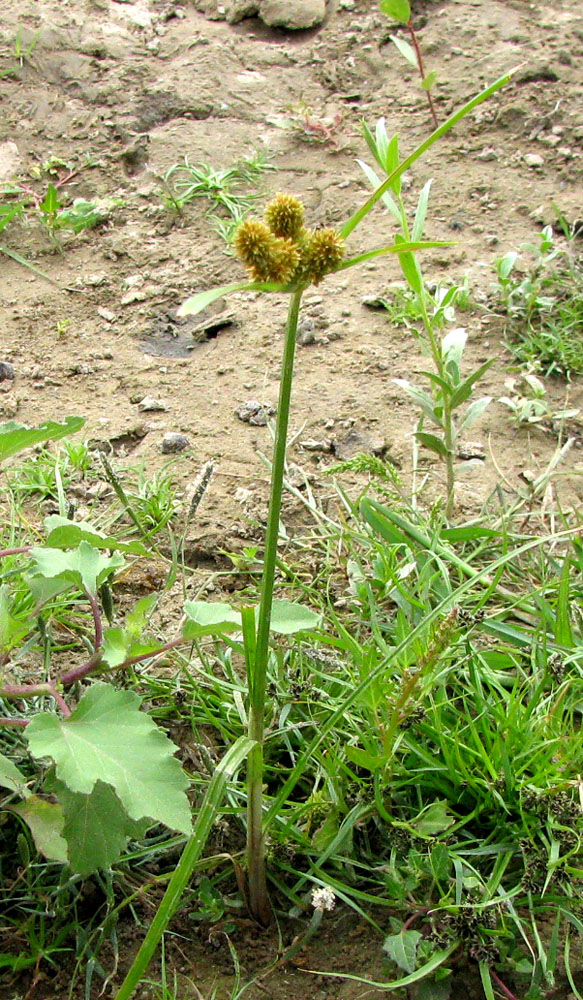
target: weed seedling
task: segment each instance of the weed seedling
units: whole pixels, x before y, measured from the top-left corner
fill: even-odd
[[[569,249],[556,246],[552,227],[548,226],[541,231],[538,245],[525,244],[519,253],[513,250],[497,260],[495,264],[497,282],[495,289],[496,296],[507,320],[507,328],[512,337],[508,347],[520,361],[546,375],[560,375],[567,378],[583,372],[583,271]],[[526,251],[533,260],[532,264],[521,272],[518,266],[519,260]]]
[[[411,20],[411,12],[409,0],[380,0],[380,9],[392,21],[405,25],[409,33],[412,45],[396,35],[389,35],[390,39],[407,62],[419,71],[421,86],[426,93],[428,103],[434,127],[438,128],[438,120],[431,92],[437,77],[435,71],[426,74],[419,42]]]

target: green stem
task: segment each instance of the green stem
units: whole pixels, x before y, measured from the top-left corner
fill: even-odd
[[[271,491],[266,536],[261,595],[256,642],[253,660],[248,733],[250,739],[257,743],[249,755],[247,785],[248,794],[247,813],[247,857],[249,888],[249,905],[251,913],[265,927],[271,922],[271,910],[267,890],[264,855],[265,851],[263,824],[263,781],[264,761],[263,754],[265,699],[271,614],[276,563],[290,405],[297,326],[303,288],[292,292],[286,327],[271,479]]]

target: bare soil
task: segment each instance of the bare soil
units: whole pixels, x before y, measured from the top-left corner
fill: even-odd
[[[122,459],[154,471],[169,461],[160,444],[168,430],[186,434],[191,447],[172,459],[173,472],[185,487],[209,458],[217,462],[214,482],[186,543],[191,564],[220,559],[220,551],[249,544],[265,514],[266,470],[258,454],[271,448],[268,428],[241,423],[234,410],[251,399],[276,405],[286,300],[240,292],[226,302],[235,320],[209,339],[192,335],[201,319],[178,321],[175,310],[193,292],[245,277],[208,221],[209,203],[198,199],[178,218],[164,206],[159,176],[184,156],[223,169],[254,150],[266,151],[277,171],[264,175],[264,194],[289,190],[305,200],[308,225],[338,225],[363,202],[368,188],[354,158],[369,159],[358,125],[385,116],[389,132],[398,131],[405,154],[432,130],[428,107],[416,77],[388,40],[389,26],[374,0],[329,0],[326,21],[317,29],[297,32],[269,29],[253,17],[234,24],[211,19],[188,0],[0,0],[0,56],[14,74],[0,78],[0,149],[14,157],[10,178],[39,189],[38,168],[54,156],[78,171],[64,186],[70,198],[118,200],[105,227],[78,235],[63,235],[60,251],[32,218],[11,226],[1,237],[5,246],[32,261],[50,282],[0,252],[0,358],[15,366],[16,379],[0,385],[0,417],[30,424],[71,414],[87,416],[87,435]],[[581,215],[583,160],[583,14],[579,0],[421,0],[412,5],[427,68],[437,70],[436,109],[440,120],[493,79],[522,62],[516,79],[430,151],[407,175],[412,205],[427,178],[434,179],[427,235],[456,245],[424,254],[423,263],[431,282],[469,279],[475,307],[458,318],[469,334],[468,364],[498,357],[481,387],[497,400],[513,360],[503,343],[501,321],[486,310],[495,257],[535,237],[556,204],[571,223]],[[383,296],[400,277],[396,261],[386,258],[330,278],[306,296],[305,314],[314,335],[298,348],[290,458],[314,478],[315,489],[331,490],[323,472],[337,457],[368,449],[388,456],[409,477],[415,413],[393,378],[414,378],[428,365],[415,336],[363,305],[363,298]],[[494,403],[470,435],[480,440],[484,454],[458,469],[457,510],[460,517],[478,512],[499,482],[508,498],[526,491],[522,473],[542,473],[557,448],[556,436],[512,426],[503,405]],[[306,955],[305,968],[344,970],[373,979],[384,974],[377,937],[345,911],[332,915]],[[278,969],[247,997],[380,998],[381,991],[346,981],[316,978],[294,967]],[[216,981],[222,998],[233,981],[228,951],[177,938],[175,964],[207,996]],[[564,475],[546,506],[580,501],[582,465],[578,439],[560,467]],[[386,211],[378,208],[356,233],[349,249],[355,253],[391,242],[393,227]],[[241,932],[244,972],[255,971],[273,958],[275,943],[252,928]],[[443,494],[444,472],[426,455],[429,501]],[[29,994],[34,997],[65,996],[65,984],[47,974]],[[564,383],[549,381],[547,394],[560,407],[568,391]],[[583,406],[583,384],[577,379],[568,388],[569,406]],[[141,413],[137,403],[148,395],[164,403],[165,411]],[[481,990],[463,983],[457,996],[481,996]],[[529,165],[528,153],[542,157],[540,165]],[[316,452],[301,442],[321,442]]]

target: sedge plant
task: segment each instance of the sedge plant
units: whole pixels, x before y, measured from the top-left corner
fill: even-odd
[[[498,80],[453,114],[404,160],[399,160],[397,139],[391,142],[391,156],[382,163],[388,177],[376,185],[374,192],[340,229],[309,229],[305,227],[303,206],[296,197],[279,194],[267,207],[264,220],[247,219],[239,227],[234,243],[235,251],[250,273],[251,281],[238,282],[197,294],[183,304],[178,312],[183,316],[196,314],[217,299],[231,292],[245,289],[266,293],[279,292],[289,295],[288,315],[285,333],[271,477],[270,500],[264,554],[260,604],[256,624],[254,614],[242,615],[249,692],[249,739],[254,743],[249,755],[247,774],[247,856],[249,905],[252,915],[262,924],[270,923],[271,915],[265,872],[265,830],[263,800],[264,759],[263,754],[267,667],[279,528],[297,327],[303,294],[313,284],[318,284],[329,274],[350,268],[387,253],[397,254],[406,275],[419,272],[414,255],[417,251],[444,244],[421,240],[422,225],[413,232],[397,233],[392,244],[350,257],[346,255],[346,242],[379,200],[399,186],[400,178],[410,165],[457,123],[508,81],[509,74]],[[445,362],[428,321],[428,330],[433,337],[434,359],[445,373]],[[444,422],[447,455],[453,455],[451,418]],[[448,474],[448,508],[453,502],[453,484],[451,470]],[[473,382],[463,388],[469,396]]]

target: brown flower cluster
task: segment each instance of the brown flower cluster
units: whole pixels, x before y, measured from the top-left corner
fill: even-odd
[[[238,227],[233,245],[238,257],[243,261],[255,281],[264,282],[272,281],[297,286],[319,283],[326,274],[337,269],[344,257],[344,241],[335,229],[310,230],[304,227],[304,205],[292,195],[278,194],[266,207],[265,222],[253,219],[244,220]]]

